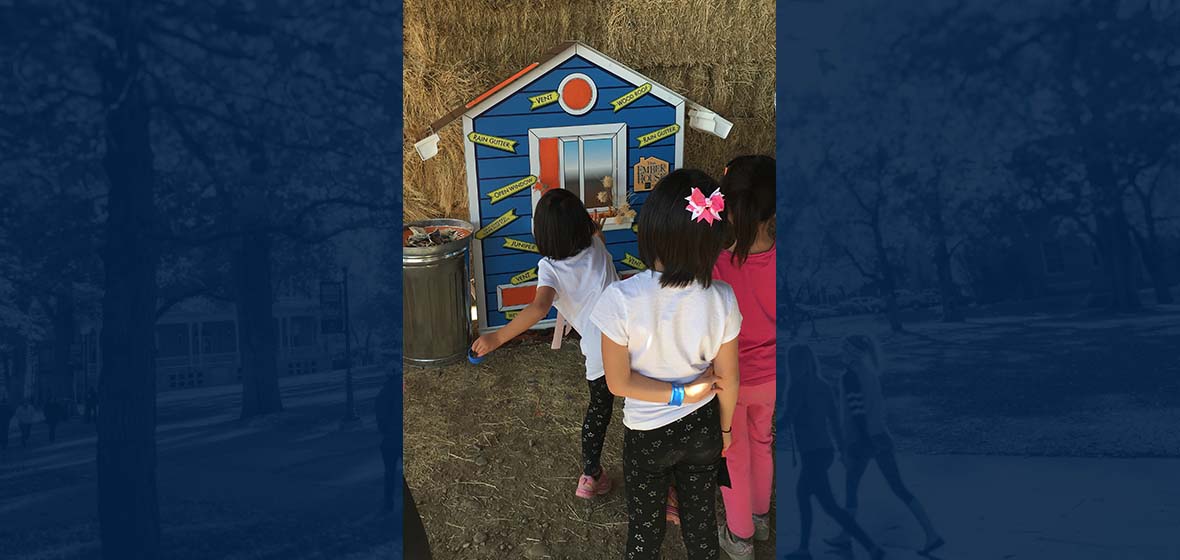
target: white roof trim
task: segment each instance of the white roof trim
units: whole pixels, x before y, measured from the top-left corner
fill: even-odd
[[[469,118],[475,118],[521,90],[561,64],[575,56],[580,56],[616,75],[637,87],[647,83],[653,85],[650,94],[674,106],[688,102],[692,107],[704,108],[658,83],[583,43],[576,42],[548,60],[540,63],[537,67],[469,109],[463,115]]]

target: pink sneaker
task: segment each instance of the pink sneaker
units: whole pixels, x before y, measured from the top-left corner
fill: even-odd
[[[597,478],[592,477],[584,474],[579,478],[576,496],[585,499],[589,499],[606,494],[611,490],[613,485],[603,469]]]

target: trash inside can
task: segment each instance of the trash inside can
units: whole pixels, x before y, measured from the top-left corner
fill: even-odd
[[[469,250],[473,226],[468,222],[451,219],[434,219],[407,223],[403,231],[403,356],[407,363],[423,366],[441,366],[464,359],[470,343],[471,329],[470,300]]]

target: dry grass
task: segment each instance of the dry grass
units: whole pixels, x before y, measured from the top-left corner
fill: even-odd
[[[525,3],[490,0],[409,0],[405,1],[404,54],[404,194],[406,219],[468,216],[461,127],[455,124],[442,130],[439,155],[423,163],[412,148],[429,123],[470,100],[564,40],[580,40],[735,122],[728,141],[694,131],[686,132],[686,165],[717,173],[731,157],[745,153],[773,153],[775,145],[772,101],[775,87],[775,3],[770,0],[733,0],[722,4],[705,0],[614,0],[598,2],[547,0]]]
[[[612,492],[589,503],[573,496],[581,469],[580,428],[587,400],[583,358],[575,341],[569,340],[556,352],[546,344],[522,344],[500,348],[478,367],[464,363],[440,369],[405,368],[404,459],[405,474],[419,508],[436,558],[493,559],[532,557],[579,559],[621,558],[628,528],[621,469],[622,433],[622,399],[617,399],[601,462],[617,485]],[[669,526],[660,557],[674,560],[686,557],[679,529]],[[759,559],[774,556],[774,538],[757,546]]]

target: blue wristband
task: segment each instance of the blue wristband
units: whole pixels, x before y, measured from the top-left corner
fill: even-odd
[[[673,384],[672,389],[672,394],[671,399],[668,404],[672,406],[681,406],[685,395],[685,390],[683,385],[679,384]]]

